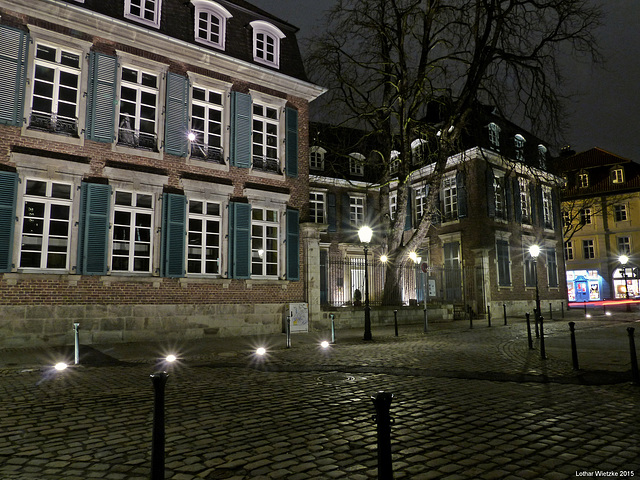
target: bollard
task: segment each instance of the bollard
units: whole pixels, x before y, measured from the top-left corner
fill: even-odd
[[[74,362],[77,366],[80,362],[79,345],[79,328],[80,324],[79,323],[75,323],[73,324],[74,328]]]
[[[636,350],[634,336],[634,327],[627,327],[628,336],[629,336],[630,353],[631,359],[632,377],[633,381],[636,385],[640,385],[640,373],[638,367],[637,355]]]
[[[571,342],[572,356],[573,370],[579,370],[579,364],[578,359],[576,342],[575,335],[575,322],[569,322],[568,324],[570,328]]]
[[[492,320],[490,315],[489,314],[487,318],[488,322],[488,327],[491,327],[492,325],[491,320]]]
[[[527,311],[526,316],[527,331],[528,341],[528,346],[530,350],[533,349],[533,344],[531,328],[530,321],[530,313],[528,312]]]
[[[549,303],[549,320],[553,320],[552,313],[552,303]]]
[[[606,317],[607,314],[607,310],[606,305],[603,305],[603,312]]]
[[[395,333],[395,337],[398,337],[398,324],[397,315],[398,309],[394,310],[394,323]]]
[[[503,303],[503,307],[504,323],[505,327],[507,324],[507,317],[506,304]]]
[[[286,348],[291,348],[291,314],[287,316],[286,323]]]
[[[152,380],[155,393],[154,408],[151,459],[151,480],[164,480],[165,474],[165,424],[164,399],[165,387],[168,375],[166,372],[161,372],[150,375]]]
[[[334,314],[330,314],[331,322],[331,343],[334,344],[336,343],[335,332],[335,327]]]
[[[470,314],[469,319],[470,329],[473,329],[473,318]]]
[[[561,302],[561,316],[563,320],[564,318],[564,302]],[[568,309],[568,306],[567,307]]]
[[[540,358],[543,360],[547,359],[546,358],[546,353],[544,335],[543,324],[544,320],[543,316],[539,316],[540,337]]]
[[[539,329],[539,318],[540,316],[538,311],[534,307],[534,318],[535,332],[536,338],[540,338]]]
[[[586,317],[587,314],[587,303],[588,302],[584,301],[584,313]]]
[[[389,412],[391,403],[393,398],[393,394],[379,390],[375,397],[371,397],[376,410],[376,414],[374,418],[377,423],[377,444],[378,466],[378,480],[393,480],[391,445],[391,420]]]

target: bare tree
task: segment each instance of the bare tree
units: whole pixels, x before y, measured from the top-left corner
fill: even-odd
[[[328,19],[324,34],[313,40],[309,58],[309,70],[314,80],[328,88],[325,116],[344,119],[345,123],[362,128],[378,147],[375,162],[385,166],[381,171],[381,211],[388,211],[391,151],[397,151],[397,213],[394,219],[385,216],[377,227],[388,251],[389,262],[386,273],[385,301],[396,297],[398,266],[421,244],[431,226],[431,220],[447,158],[458,150],[461,134],[469,122],[474,107],[477,103],[494,105],[504,117],[529,125],[534,133],[543,134],[556,131],[561,123],[561,97],[557,87],[563,80],[557,59],[560,52],[578,52],[599,59],[593,32],[600,19],[600,11],[585,0],[338,0]],[[403,232],[411,174],[415,166],[411,143],[421,138],[429,148],[427,154],[434,167],[424,214],[409,237]],[[439,111],[436,123],[423,121],[436,104]]]
[[[597,217],[602,217],[605,222],[609,213],[616,205],[623,204],[635,196],[632,194],[615,194],[598,196],[565,198],[562,200],[563,230],[563,237],[565,245],[579,232],[587,226],[593,223]]]

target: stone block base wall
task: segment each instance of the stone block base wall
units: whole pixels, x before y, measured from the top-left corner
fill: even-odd
[[[320,320],[313,323],[312,327],[317,330],[326,328],[330,330],[331,314],[333,314],[336,328],[362,328],[364,324],[364,312],[363,307],[347,307],[329,311],[330,310],[322,311]],[[398,312],[397,315],[399,325],[422,325],[424,320],[424,315],[422,307],[397,307]],[[372,327],[379,326],[394,326],[394,307],[376,307],[371,309],[371,319]],[[444,322],[453,321],[454,317],[453,306],[445,305],[437,308],[430,306],[427,312],[429,322]]]
[[[0,348],[21,347],[56,346],[74,344],[74,323],[80,323],[80,344],[112,343],[174,339],[201,338],[210,335],[225,337],[231,336],[269,334],[282,332],[283,321],[287,304],[271,304],[233,305],[229,304],[165,305],[72,305],[50,306],[0,306]]]

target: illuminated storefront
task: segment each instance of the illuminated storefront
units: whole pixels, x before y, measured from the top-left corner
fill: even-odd
[[[615,298],[627,298],[627,291],[628,289],[628,298],[636,298],[640,293],[640,281],[638,269],[637,267],[628,267],[626,269],[620,268],[616,269],[613,274],[613,281]],[[627,290],[625,287],[625,273],[626,275]]]
[[[573,302],[596,301],[602,300],[603,283],[603,279],[599,274],[597,270],[575,270],[571,271],[567,271],[568,300]]]

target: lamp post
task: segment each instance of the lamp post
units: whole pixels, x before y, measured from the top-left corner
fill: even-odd
[[[625,292],[625,296],[626,300],[629,300],[628,283],[627,275],[626,270],[626,263],[627,265],[629,259],[628,256],[623,254],[619,256],[619,261],[622,266],[622,275],[624,280]],[[627,303],[626,308],[627,311],[631,311],[630,305],[631,304]]]
[[[529,252],[533,260],[534,267],[535,283],[536,305],[536,323],[538,322],[541,314],[540,307],[539,289],[538,285],[537,262],[537,258],[540,252],[540,247],[537,245],[533,245],[529,247]]]
[[[368,279],[368,244],[370,243],[373,233],[372,229],[367,226],[362,226],[358,231],[358,237],[363,246],[364,252],[365,280],[364,278],[365,286],[365,307],[364,311],[365,315],[364,336],[364,340],[372,340],[370,310],[369,298]]]

